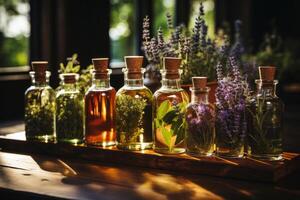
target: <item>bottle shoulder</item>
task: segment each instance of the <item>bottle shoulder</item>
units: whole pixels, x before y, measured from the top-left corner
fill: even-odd
[[[92,85],[87,91],[85,95],[90,94],[88,93],[100,92],[98,93],[107,92],[113,92],[117,93],[116,92],[115,88],[111,86],[106,88],[102,87],[98,87],[94,85]]]
[[[154,96],[153,94],[155,100],[165,99],[169,99],[180,98],[182,101],[189,102],[189,96],[186,91],[182,89],[177,89],[179,90],[157,90],[154,94]]]
[[[34,86],[30,86],[25,92],[25,96],[32,94],[35,94],[40,93],[44,95],[48,94],[49,95],[54,95],[54,97],[56,93],[55,91],[52,87],[48,86],[40,87]]]
[[[118,90],[116,94],[117,97],[121,95],[127,95],[131,96],[140,97],[147,99],[152,100],[153,96],[152,92],[146,86],[140,87],[128,87],[124,86]]]
[[[56,98],[63,97],[81,98],[83,98],[83,94],[78,90],[77,89],[75,90],[66,90],[62,88],[63,89],[58,90],[56,93]]]

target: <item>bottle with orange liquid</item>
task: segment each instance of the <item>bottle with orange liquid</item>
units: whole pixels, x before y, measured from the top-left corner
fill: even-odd
[[[96,58],[92,59],[94,67],[93,76],[93,80],[92,85],[87,92],[85,96],[85,116],[86,114],[85,122],[86,130],[85,134],[86,144],[94,146],[101,146],[103,147],[115,145],[116,138],[115,123],[115,100],[116,92],[114,88],[110,86],[110,75],[111,71],[108,67],[109,59],[107,58]]]

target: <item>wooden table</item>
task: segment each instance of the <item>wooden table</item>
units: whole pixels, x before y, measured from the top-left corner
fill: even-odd
[[[300,199],[300,171],[299,169],[289,176],[276,183],[262,183],[219,178],[210,176],[198,175],[137,167],[132,167],[121,165],[114,165],[101,162],[89,162],[85,160],[65,158],[35,154],[19,154],[4,152],[0,152],[0,200],[4,195],[8,197],[2,199],[51,199],[55,198],[78,199],[152,199],[222,199]]]
[[[46,198],[54,197],[56,198],[79,199],[167,199],[272,199],[300,199],[300,170],[276,184],[266,184],[262,183],[241,181],[205,176],[195,176],[184,174],[176,174],[164,171],[150,169],[121,166],[108,165],[103,163],[88,163],[84,161],[57,158],[38,155],[28,155],[0,152],[0,186],[2,195],[5,194],[15,198],[25,197],[29,199],[41,197]]]

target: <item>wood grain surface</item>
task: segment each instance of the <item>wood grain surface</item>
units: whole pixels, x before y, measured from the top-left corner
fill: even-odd
[[[204,158],[197,158],[191,157],[185,154],[177,155],[163,155],[156,153],[151,150],[147,150],[140,152],[132,152],[119,150],[114,147],[106,148],[101,148],[81,146],[75,146],[49,143],[29,142],[24,140],[24,132],[21,132],[0,138],[0,148],[5,151],[9,152],[26,153],[32,153],[44,155],[58,156],[64,158],[75,158],[90,161],[115,164],[126,166],[132,166],[166,170],[171,171],[176,171],[182,173],[208,175],[229,178],[233,178],[266,182],[275,182],[286,176],[298,168],[299,168],[300,158],[299,154],[291,153],[283,153],[284,161],[271,162],[261,161],[249,158],[237,159],[226,159],[218,157]]]

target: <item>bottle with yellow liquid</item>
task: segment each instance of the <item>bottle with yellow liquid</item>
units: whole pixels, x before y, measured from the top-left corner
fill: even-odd
[[[181,59],[173,57],[164,57],[163,60],[163,70],[161,70],[162,78],[162,87],[154,93],[154,134],[153,132],[154,140],[154,149],[156,152],[168,154],[176,154],[185,152],[185,130],[186,126],[185,119],[185,113],[187,105],[189,102],[189,98],[187,93],[181,88],[180,79],[180,72],[179,68],[181,64]]]
[[[135,150],[152,149],[152,94],[148,88],[144,86],[143,79],[143,74],[144,70],[141,69],[143,62],[143,56],[125,56],[125,60],[126,68],[123,69],[124,75],[124,86],[117,92],[116,97],[116,119],[117,141],[117,148],[125,150]]]

